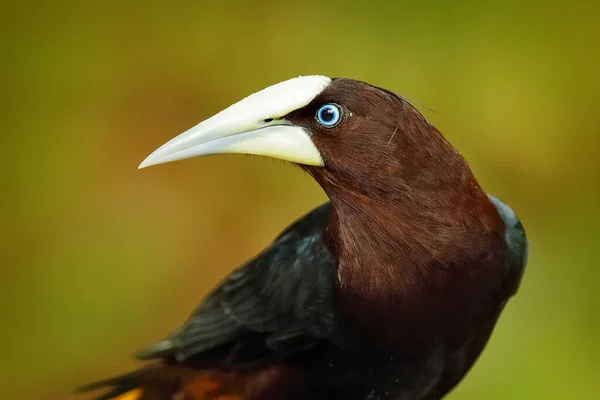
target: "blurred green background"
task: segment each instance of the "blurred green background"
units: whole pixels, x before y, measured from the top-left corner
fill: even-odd
[[[60,2],[4,2],[0,7],[0,104],[1,254],[0,305],[1,327],[0,399],[64,399],[75,385],[128,370],[137,364],[128,358],[133,351],[162,337],[184,320],[204,294],[230,270],[263,248],[282,227],[326,198],[317,185],[296,168],[254,157],[236,156],[208,157],[137,171],[138,163],[163,142],[248,94],[286,78],[314,73],[356,78],[394,90],[436,111],[421,110],[469,160],[484,188],[511,204],[523,221],[531,241],[530,263],[519,295],[511,301],[478,364],[448,399],[600,399],[599,240],[600,118],[597,103],[599,84],[600,2],[519,2],[350,2],[298,1],[153,3],[146,1]]]

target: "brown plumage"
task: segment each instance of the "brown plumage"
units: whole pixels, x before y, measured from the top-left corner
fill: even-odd
[[[142,370],[94,386],[114,386],[107,398],[141,387],[141,400],[326,399],[392,399],[399,400],[440,399],[459,382],[480,354],[506,301],[518,288],[526,261],[527,243],[522,226],[510,208],[482,190],[465,160],[415,108],[392,92],[354,80],[333,79],[306,104],[278,118],[307,132],[323,161],[322,165],[301,165],[321,186],[332,202],[319,207],[286,229],[264,252],[234,272],[195,311],[186,324],[167,339],[142,352],[139,358],[159,360]],[[339,122],[328,126],[319,115],[324,105],[331,105],[339,111]]]

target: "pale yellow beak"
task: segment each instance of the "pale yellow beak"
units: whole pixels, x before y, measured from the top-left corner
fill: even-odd
[[[140,164],[139,168],[178,160],[207,155],[233,153],[254,154],[312,166],[324,166],[321,155],[311,139],[311,133],[286,121],[283,117],[291,112],[307,105],[331,82],[330,78],[319,76],[306,76],[288,80],[266,88],[245,98],[167,142],[151,154]]]

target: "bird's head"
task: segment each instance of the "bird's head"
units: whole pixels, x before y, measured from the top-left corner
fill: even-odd
[[[288,80],[266,88],[245,98],[174,138],[156,150],[141,163],[140,168],[167,162],[211,154],[240,153],[268,156],[298,164],[315,178],[333,201],[339,192],[356,194],[365,199],[405,200],[402,196],[409,195],[426,209],[438,207],[440,201],[456,207],[456,189],[477,187],[476,181],[463,158],[417,110],[401,97],[387,90],[356,80],[318,76],[304,76]],[[443,196],[432,196],[432,191],[449,192]]]

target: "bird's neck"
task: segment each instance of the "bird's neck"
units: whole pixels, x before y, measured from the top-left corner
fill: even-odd
[[[386,330],[397,340],[405,332],[407,322],[414,327],[424,325],[433,320],[438,324],[456,309],[476,298],[477,292],[493,290],[488,284],[498,268],[494,262],[488,265],[480,265],[480,257],[489,257],[500,248],[498,244],[503,227],[497,214],[484,192],[477,188],[467,191],[460,187],[455,189],[462,192],[460,201],[441,201],[426,208],[420,199],[397,194],[392,201],[347,191],[342,195],[330,194],[333,206],[325,239],[337,257],[337,298],[350,316],[363,326],[368,325],[380,332]],[[448,321],[451,326],[456,321]]]

